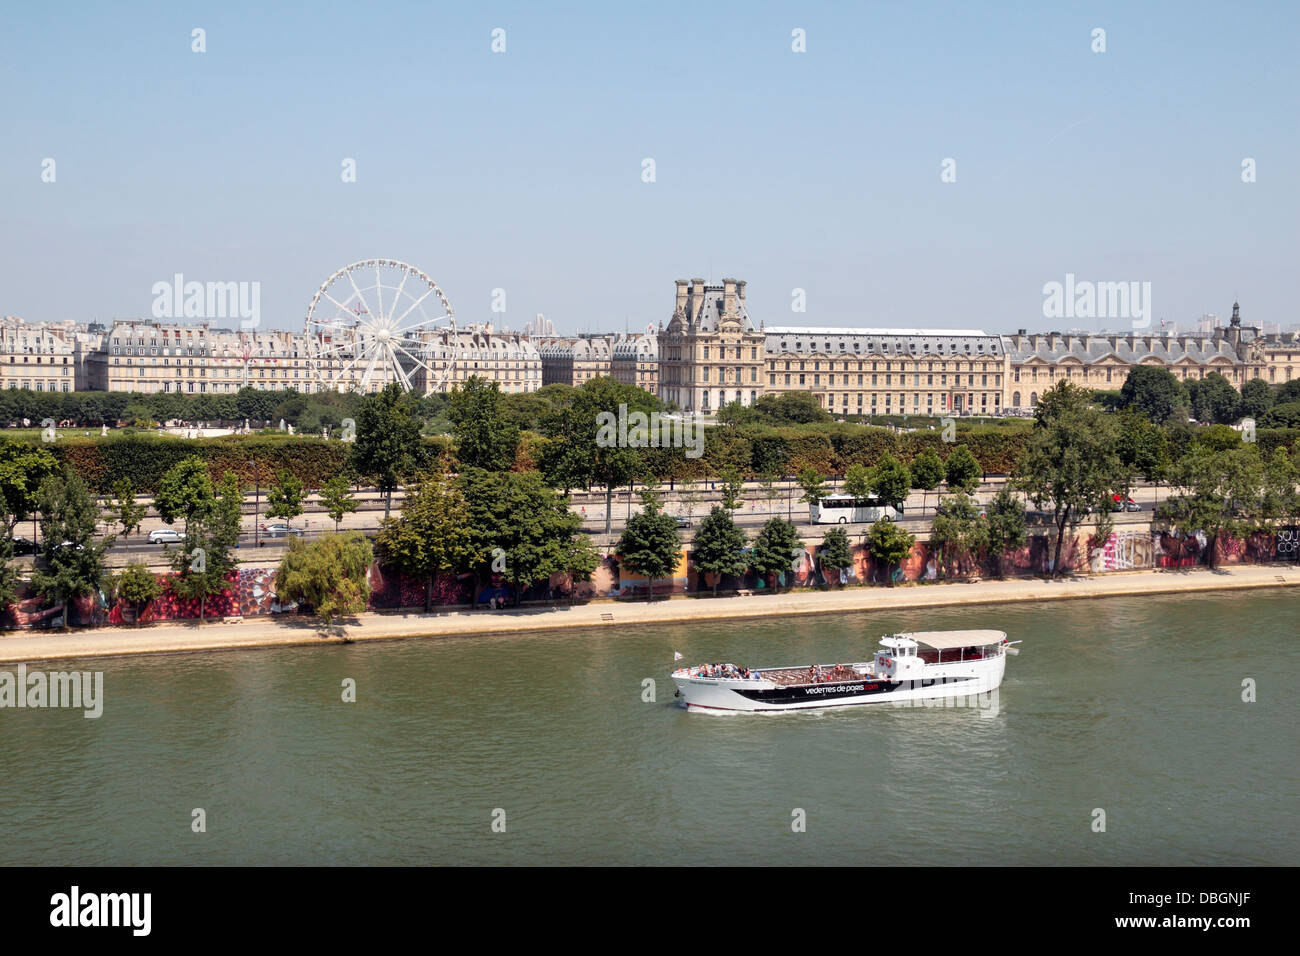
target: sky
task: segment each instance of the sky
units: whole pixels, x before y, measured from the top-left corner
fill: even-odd
[[[1300,3],[751,3],[194,3],[3,4],[0,37],[0,314],[82,322],[151,315],[154,284],[182,273],[187,281],[259,282],[264,327],[301,329],[312,294],[338,267],[373,256],[404,260],[428,273],[446,293],[460,321],[518,328],[541,312],[562,332],[639,330],[672,317],[675,278],[746,279],[750,317],[770,325],[982,328],[992,332],[1126,326],[1128,318],[1045,316],[1047,282],[1149,282],[1153,317],[1186,324],[1207,312],[1226,318],[1239,298],[1245,322],[1300,322],[1293,292],[1300,221]],[[504,52],[493,52],[493,30],[504,30]],[[205,52],[193,52],[195,28],[203,30]]]

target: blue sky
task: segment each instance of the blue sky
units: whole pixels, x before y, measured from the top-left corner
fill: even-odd
[[[373,255],[404,259],[434,276],[464,322],[491,320],[517,328],[541,311],[563,331],[635,329],[670,317],[675,277],[747,278],[751,316],[771,324],[975,327],[996,331],[1061,327],[1043,316],[1043,285],[1072,273],[1084,280],[1151,282],[1155,317],[1187,322],[1208,311],[1226,317],[1236,296],[1248,321],[1294,323],[1300,158],[1297,5],[1288,3],[829,4],[755,3],[386,4],[7,4],[0,16],[0,312],[34,320],[98,320],[150,314],[152,284],[181,272],[190,281],[260,281],[264,325],[299,329],[312,292],[338,266]],[[1257,161],[1257,183],[1240,181],[1244,157]],[[207,52],[191,53],[192,28],[205,29]],[[491,53],[491,30],[506,30],[506,53]],[[791,312],[792,289],[806,289],[807,312]],[[494,288],[506,289],[506,313],[489,311]],[[1091,52],[1093,28],[1106,29],[1106,53]],[[791,52],[793,29],[806,30],[807,53]],[[956,159],[957,182],[939,181],[946,157]],[[343,159],[356,160],[357,182],[341,182]],[[44,158],[56,160],[56,182],[40,181]],[[642,183],[643,158],[655,159],[656,182]]]

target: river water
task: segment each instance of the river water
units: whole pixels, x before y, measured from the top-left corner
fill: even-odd
[[[0,709],[0,864],[722,864],[1295,864],[1300,857],[1295,808],[1300,791],[1297,602],[1294,592],[1277,591],[962,608],[720,623],[103,660],[77,666],[104,672],[104,711],[97,720],[71,710]],[[687,715],[675,702],[669,673],[676,650],[690,663],[718,659],[759,666],[864,659],[885,631],[966,628],[1000,628],[1023,642],[993,706],[940,709],[877,707],[768,716]],[[1243,679],[1256,681],[1257,702],[1243,703]],[[195,807],[204,810],[207,832],[192,832]],[[356,681],[356,703],[341,701],[346,679]]]

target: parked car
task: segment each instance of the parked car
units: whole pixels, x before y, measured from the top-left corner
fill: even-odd
[[[677,528],[682,529],[692,528],[692,521],[690,517],[679,515],[674,516]]]
[[[158,528],[149,532],[147,539],[150,544],[173,544],[182,542],[184,538],[179,532],[172,528]]]
[[[38,549],[32,541],[24,537],[19,536],[12,538],[12,547],[14,555],[24,555],[36,553]]]
[[[1134,501],[1131,497],[1115,494],[1113,498],[1112,511],[1117,512],[1139,512],[1143,509],[1140,504]]]
[[[274,523],[270,524],[264,524],[260,527],[263,533],[271,537],[302,536],[304,532],[298,528],[294,528],[284,523]]]

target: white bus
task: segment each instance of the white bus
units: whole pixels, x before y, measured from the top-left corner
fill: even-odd
[[[883,503],[878,498],[856,498],[840,495],[810,501],[809,506],[810,521],[815,524],[838,523],[873,523],[879,519],[896,520],[902,516],[902,510]]]

